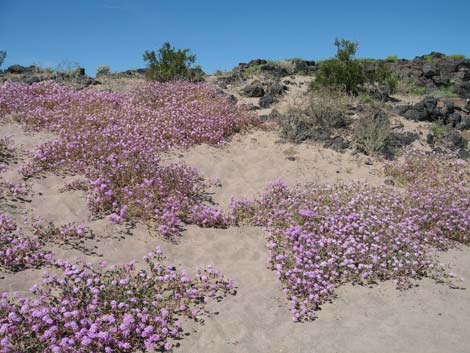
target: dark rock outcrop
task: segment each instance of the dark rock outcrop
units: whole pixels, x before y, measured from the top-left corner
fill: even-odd
[[[259,99],[259,106],[262,108],[267,108],[271,106],[274,102],[274,99],[272,95],[268,94]]]
[[[242,90],[241,94],[247,97],[260,97],[264,96],[265,92],[264,88],[260,85],[256,84],[251,84],[246,86],[242,89]]]

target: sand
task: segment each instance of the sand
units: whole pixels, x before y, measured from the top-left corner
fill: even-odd
[[[183,353],[250,352],[328,353],[407,352],[470,352],[470,290],[453,289],[428,279],[417,282],[418,287],[405,291],[398,291],[390,281],[371,287],[345,286],[338,288],[338,298],[322,307],[315,322],[293,323],[281,285],[273,272],[267,268],[267,253],[262,229],[247,226],[225,229],[204,229],[189,225],[175,244],[163,239],[141,224],[128,228],[124,225],[116,226],[103,219],[93,219],[86,207],[85,197],[81,191],[59,192],[67,178],[49,174],[45,177],[32,180],[32,195],[29,202],[1,203],[1,209],[9,212],[19,220],[26,215],[34,215],[46,218],[60,224],[71,222],[83,222],[93,230],[96,239],[84,241],[81,245],[86,251],[70,247],[54,247],[57,256],[72,259],[77,256],[96,263],[104,259],[111,263],[121,263],[140,258],[159,244],[171,263],[190,270],[210,264],[235,280],[237,294],[209,304],[203,323],[186,322],[184,328],[189,334],[179,341],[175,351]],[[365,179],[372,184],[381,185],[384,179],[379,161],[369,165],[366,157],[332,151],[315,144],[294,145],[280,142],[276,132],[257,130],[233,137],[224,147],[198,146],[187,151],[174,151],[165,155],[165,161],[181,160],[197,168],[206,178],[219,178],[221,185],[212,189],[214,201],[221,207],[227,208],[231,197],[252,197],[263,190],[270,181],[283,177],[290,186],[300,182],[333,182]],[[43,270],[28,270],[13,274],[0,271],[0,291],[17,291],[26,295],[30,286],[37,282]],[[441,254],[441,261],[450,265],[453,272],[464,278],[460,286],[470,288],[470,248],[464,247]],[[44,133],[27,134],[16,124],[8,124],[0,127],[0,136],[13,135],[15,142],[25,150],[31,150],[37,143],[53,137]],[[2,175],[2,179],[21,180],[16,169],[27,157],[21,157]]]

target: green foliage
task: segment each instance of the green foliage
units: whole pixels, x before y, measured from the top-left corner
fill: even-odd
[[[438,90],[431,92],[431,94],[430,95],[436,98],[446,98],[457,97],[458,95],[454,84],[450,84],[450,85],[443,87],[442,87]]]
[[[449,135],[449,133],[453,130],[451,125],[447,125],[442,123],[433,123],[430,129],[431,134],[432,134],[437,141],[441,141],[445,139],[445,137]]]
[[[426,87],[421,85],[416,85],[413,89],[412,87],[411,93],[415,95],[424,95],[426,92]]]
[[[464,59],[467,57],[463,54],[451,54],[453,55],[448,55],[449,58],[454,59]]]
[[[438,62],[439,60],[439,59],[430,54],[426,54],[428,55],[424,55],[424,57],[423,57],[426,62],[431,64],[434,63]]]
[[[357,94],[358,92],[358,86],[364,83],[365,77],[360,62],[353,59],[358,47],[358,43],[349,41],[344,39],[336,39],[334,44],[337,48],[336,57],[322,62],[321,64],[315,80],[312,81],[311,88],[327,87],[338,88],[347,92]]]
[[[102,65],[96,68],[96,76],[100,76],[109,75],[110,73],[110,66],[108,65]]]
[[[385,58],[385,62],[397,62],[398,60],[398,56],[396,55],[393,55],[389,56]]]
[[[2,65],[7,55],[7,51],[1,50],[0,53],[0,66]]]
[[[176,49],[171,46],[169,42],[165,42],[158,52],[152,51],[145,51],[144,56],[143,54],[144,61],[148,62],[147,78],[150,80],[154,80],[164,82],[179,80],[187,80],[192,81],[196,78],[194,72],[191,68],[191,66],[196,60],[196,56],[190,53],[189,49]]]
[[[375,70],[371,72],[366,75],[368,80],[374,82],[384,85],[389,89],[392,94],[396,92],[398,81],[397,77],[393,75],[392,71],[386,66],[384,62],[379,62],[376,67]]]

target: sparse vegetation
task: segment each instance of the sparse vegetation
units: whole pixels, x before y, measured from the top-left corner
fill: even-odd
[[[102,76],[109,75],[110,73],[110,66],[108,65],[102,65],[96,68],[96,76]]]
[[[367,155],[375,155],[384,151],[390,139],[391,131],[389,118],[383,109],[379,105],[375,104],[370,106],[370,111],[367,112],[356,121],[353,133],[353,139],[357,149]]]
[[[383,62],[379,62],[376,66],[375,70],[372,71],[366,75],[368,81],[380,84],[385,86],[388,91],[392,94],[396,92],[398,83],[398,79],[394,76],[390,69]]]
[[[455,85],[451,84],[450,85],[443,87],[430,93],[430,95],[436,98],[447,98],[454,97],[458,96],[456,92]]]
[[[165,42],[161,48],[157,52],[153,51],[146,51],[143,56],[144,60],[148,63],[148,69],[146,75],[148,79],[161,82],[177,81],[178,80],[194,81],[195,77],[191,67],[196,62],[196,56],[190,53],[190,49],[176,49],[171,46],[169,42]]]
[[[7,55],[7,51],[1,50],[0,53],[0,67],[1,67]]]
[[[397,62],[398,60],[398,56],[396,55],[393,55],[389,56],[385,58],[385,62]]]
[[[463,54],[452,54],[447,56],[450,58],[453,59],[464,59],[467,57]]]
[[[73,77],[77,77],[80,72],[80,65],[79,63],[74,61],[65,60],[60,63],[59,63],[54,71],[65,76],[73,78]]]
[[[297,143],[307,140],[316,140],[324,138],[325,134],[329,134],[331,130],[343,128],[349,124],[349,120],[347,114],[347,108],[345,102],[346,98],[343,94],[333,91],[320,91],[315,94],[310,94],[304,103],[291,106],[288,110],[285,117],[280,121],[281,127],[281,135],[290,141]]]

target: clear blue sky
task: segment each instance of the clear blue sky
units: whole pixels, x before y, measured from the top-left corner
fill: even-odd
[[[358,56],[379,58],[391,55],[408,58],[434,51],[470,55],[470,0],[417,1],[409,0],[373,0],[356,1],[352,0],[294,1],[239,0],[235,1],[136,0],[0,0],[0,48],[9,51],[4,67],[16,63],[24,65],[38,64],[55,68],[58,64],[77,62],[87,69],[87,74],[94,75],[96,66],[109,63],[113,72],[146,66],[141,57],[146,49],[158,49],[165,40],[178,48],[190,48],[205,71],[212,72],[217,69],[229,69],[240,63],[255,58],[281,59],[292,57],[302,57],[308,59],[320,59],[333,56],[335,51],[333,44],[335,37],[351,39],[360,42]]]

